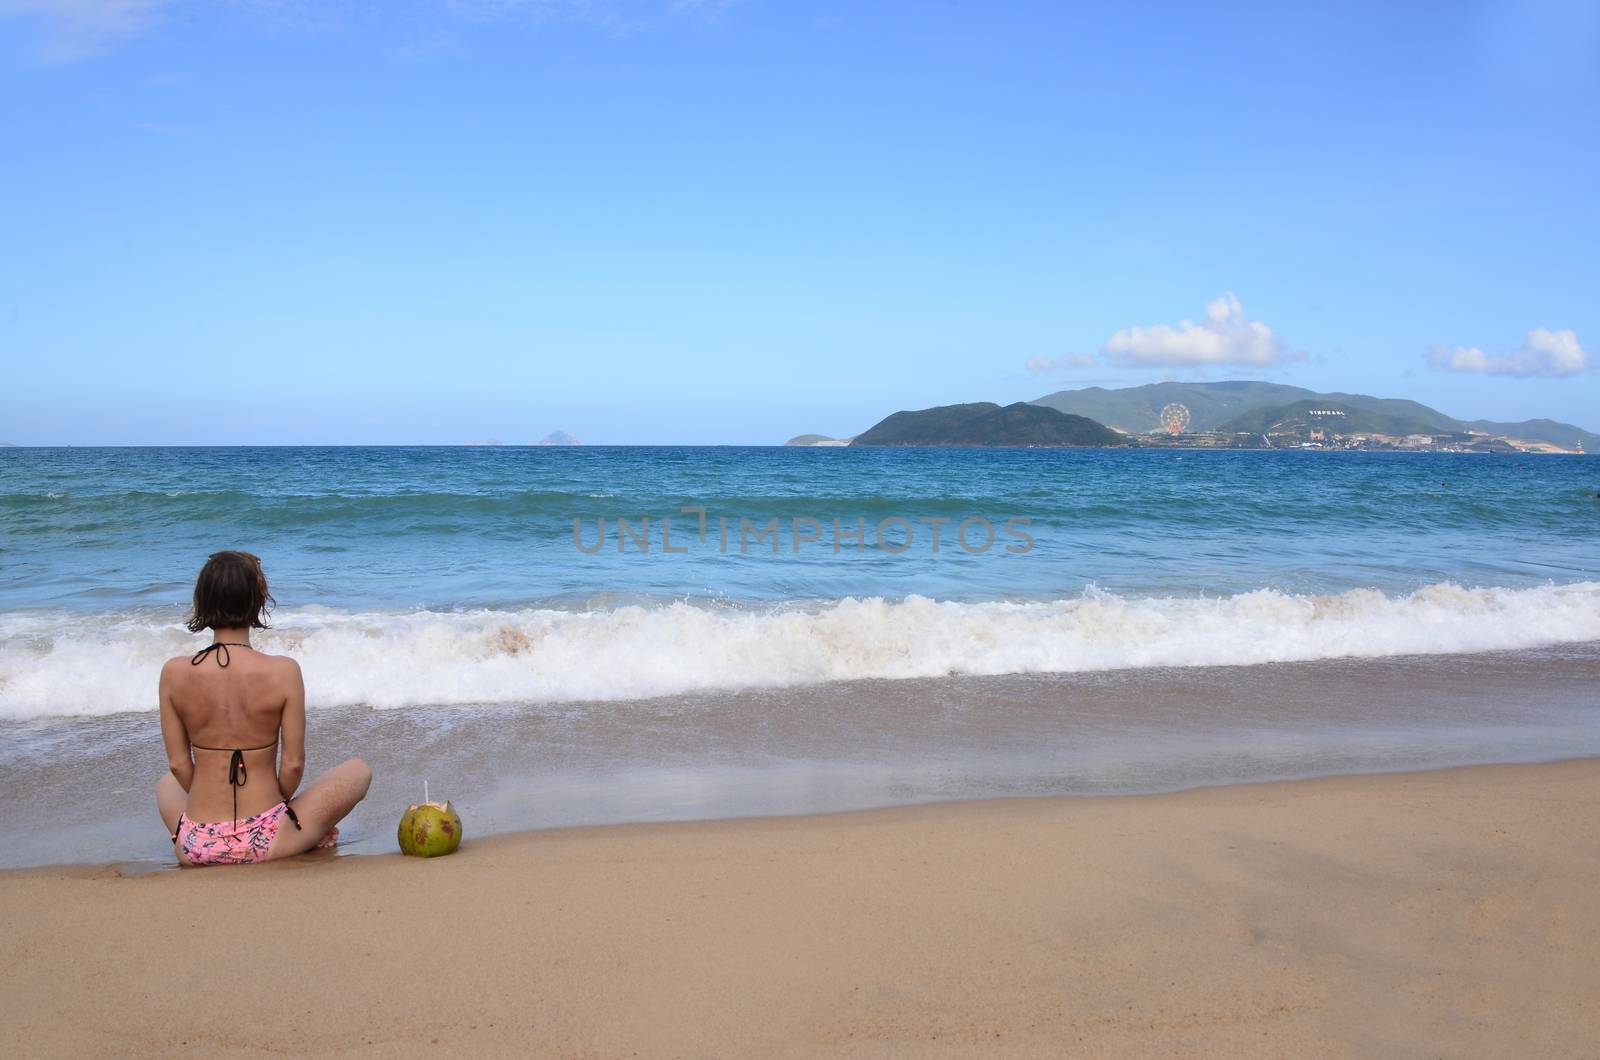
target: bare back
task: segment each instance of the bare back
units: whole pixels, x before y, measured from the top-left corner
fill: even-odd
[[[258,814],[294,793],[280,782],[277,753],[281,731],[284,762],[304,763],[304,685],[298,665],[290,658],[263,654],[245,646],[214,650],[195,663],[189,655],[167,661],[161,675],[162,730],[170,762],[190,755],[194,764],[185,813],[194,821],[223,821],[236,812],[241,818]],[[228,777],[233,749],[242,749],[246,780],[235,790]],[[297,787],[300,777],[296,768],[291,782]]]

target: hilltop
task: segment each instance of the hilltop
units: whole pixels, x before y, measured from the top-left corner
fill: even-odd
[[[981,402],[894,413],[851,441],[852,446],[1111,446],[1125,444],[1125,439],[1103,425],[1092,420],[1039,405],[1019,402],[1003,407],[990,402]]]
[[[1251,409],[1222,424],[1217,431],[1233,433],[1261,433],[1289,427],[1330,430],[1340,433],[1362,432],[1395,436],[1429,434],[1440,428],[1430,417],[1401,413],[1397,414],[1353,406],[1342,402],[1310,399],[1287,404]]]

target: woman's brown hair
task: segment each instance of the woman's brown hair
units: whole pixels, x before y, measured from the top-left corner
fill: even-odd
[[[192,608],[186,625],[193,633],[208,628],[268,628],[265,620],[275,603],[268,590],[267,582],[258,557],[243,551],[220,551],[209,556],[196,581]]]

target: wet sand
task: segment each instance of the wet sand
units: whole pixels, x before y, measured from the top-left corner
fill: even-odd
[[[1600,760],[1237,786],[1140,797],[1046,798],[940,804],[835,815],[567,829],[470,841],[457,856],[429,862],[388,856],[306,859],[274,865],[123,876],[114,868],[47,868],[0,874],[0,1006],[13,1055],[269,1054],[659,1056],[852,1055],[1589,1056],[1600,1042]]]
[[[422,797],[424,783],[453,800],[477,835],[573,826],[817,813],[1010,796],[1147,794],[1238,783],[1600,756],[1600,641],[1539,650],[1217,667],[1151,668],[1078,674],[970,676],[722,691],[656,699],[486,707],[318,708],[309,711],[308,777],[353,754],[368,760],[376,771],[372,792],[343,829],[347,852],[391,851],[399,808]],[[154,711],[0,725],[0,790],[8,798],[0,822],[0,869],[91,861],[165,861],[171,854],[153,805],[152,788],[167,766]]]

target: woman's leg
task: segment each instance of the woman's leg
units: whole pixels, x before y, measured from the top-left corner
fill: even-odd
[[[170,772],[162,774],[157,783],[155,792],[159,812],[169,835],[175,833],[181,815],[186,807],[188,795]]]
[[[372,777],[372,771],[361,759],[351,759],[322,774],[291,801],[290,806],[298,816],[301,828],[295,829],[294,824],[285,817],[268,851],[267,858],[272,859],[296,855],[310,850],[366,796]]]

